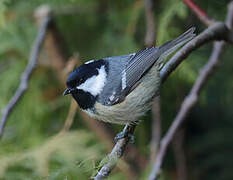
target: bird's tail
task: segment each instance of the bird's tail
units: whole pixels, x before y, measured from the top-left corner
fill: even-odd
[[[195,31],[195,27],[192,27],[177,38],[173,40],[171,40],[167,42],[161,46],[159,48],[159,52],[160,50],[161,54],[157,62],[159,64],[160,64],[164,61],[163,60],[177,49],[194,38],[197,35],[193,32]]]

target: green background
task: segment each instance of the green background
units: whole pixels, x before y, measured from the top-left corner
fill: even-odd
[[[88,179],[96,169],[100,160],[109,152],[105,142],[97,138],[95,132],[88,128],[85,122],[77,112],[70,131],[62,136],[56,136],[63,126],[69,110],[71,97],[62,97],[62,93],[65,88],[64,84],[60,82],[57,72],[45,63],[51,61],[43,48],[40,56],[38,65],[30,80],[29,89],[14,109],[9,118],[3,137],[0,142],[0,180],[61,179]],[[27,64],[30,51],[38,30],[33,15],[36,8],[43,4],[50,4],[52,11],[57,12],[55,20],[58,29],[64,39],[68,57],[78,53],[82,62],[92,59],[98,59],[104,57],[131,53],[144,48],[144,38],[146,30],[144,1],[122,0],[114,1],[98,0],[0,0],[0,109],[5,107],[19,85],[21,75]],[[183,146],[188,179],[199,179],[212,180],[233,179],[233,92],[232,72],[233,74],[232,47],[226,46],[216,73],[212,75],[201,94],[198,103],[191,112],[182,127],[185,133]],[[198,74],[200,69],[207,61],[211,53],[212,43],[208,43],[191,54],[164,83],[161,89],[161,104],[162,130],[164,134],[177,113],[184,98],[188,93]],[[160,45],[165,42],[176,37],[190,27],[195,25],[197,34],[206,28],[186,6],[179,0],[154,0],[154,12],[156,27],[156,45]],[[135,145],[141,155],[149,158],[151,134],[151,112],[148,112],[142,123],[137,128],[135,133],[136,139]],[[220,21],[224,21],[229,0],[196,0],[195,2],[206,11],[208,15]],[[176,163],[174,150],[171,145],[164,160],[162,179],[176,179]],[[131,178],[117,167],[111,174],[109,179],[127,179]],[[146,179],[150,171],[149,165],[144,168],[137,169],[139,179]],[[122,127],[118,125],[111,125],[112,131],[116,134]],[[64,8],[76,10],[65,15],[61,13]],[[128,166],[136,166],[135,164],[128,162]]]

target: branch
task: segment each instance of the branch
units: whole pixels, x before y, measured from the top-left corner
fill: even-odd
[[[225,40],[231,43],[232,43],[231,38],[232,34],[231,32],[224,23],[218,22],[209,27],[201,33],[195,38],[189,42],[178,51],[164,66],[160,72],[161,80],[163,82],[165,81],[170,74],[170,73],[174,71],[177,67],[190,53],[204,44],[210,41],[217,40]]]
[[[38,33],[35,41],[32,48],[29,60],[29,62],[24,72],[22,73],[20,85],[19,86],[13,97],[11,99],[8,104],[2,111],[2,119],[0,123],[0,138],[3,134],[3,133],[5,126],[7,122],[8,117],[19,100],[21,99],[28,87],[28,82],[31,76],[33,71],[35,70],[40,50],[43,44],[50,19],[50,17],[48,16],[44,16],[43,20],[42,20],[40,29]]]
[[[58,134],[61,135],[59,134],[63,134],[67,132],[70,128],[73,123],[75,115],[77,111],[77,106],[75,101],[73,100],[71,100],[70,108],[66,119],[65,122],[64,126],[63,127]]]
[[[153,12],[153,1],[151,0],[145,0],[145,7],[146,23],[146,30],[145,41],[144,39],[145,43],[146,48],[147,47],[151,47],[155,45],[155,20]]]
[[[182,0],[190,9],[190,10],[194,12],[194,13],[202,22],[203,23],[207,26],[208,26],[212,25],[215,21],[209,17],[208,16],[206,12],[202,9],[192,0]]]
[[[129,137],[127,135],[127,137],[120,139],[117,142],[112,150],[113,151],[109,154],[107,159],[108,159],[107,163],[104,164],[98,173],[95,177],[94,180],[101,180],[107,177],[111,171],[116,165],[117,162],[119,158],[121,158],[129,141]],[[133,134],[133,133],[135,129],[136,125],[131,126],[127,125],[124,128],[125,133],[127,130],[128,134]]]
[[[229,29],[232,30],[233,24],[233,1],[231,1],[228,6],[228,8],[226,20],[226,24]]]
[[[153,102],[152,109],[152,125],[151,123],[152,128],[150,129],[152,129],[150,151],[150,160],[152,164],[155,160],[157,155],[157,153],[159,147],[161,136],[161,128],[162,124],[161,117],[160,97],[161,96],[157,96],[154,100]]]
[[[177,179],[182,180],[186,180],[187,178],[187,170],[185,154],[184,147],[184,140],[185,132],[184,128],[180,128],[176,133],[174,137],[174,139],[172,145],[174,146],[172,146],[175,158],[176,166],[177,175]]]
[[[219,41],[221,42],[215,42],[214,45],[212,53],[209,60],[205,66],[202,69],[188,96],[185,98],[177,115],[169,129],[164,138],[162,139],[160,148],[156,160],[149,178],[150,180],[154,180],[157,179],[162,162],[168,146],[172,140],[176,132],[180,125],[185,119],[191,110],[192,108],[197,102],[201,91],[215,69],[220,60],[220,56],[222,53],[225,42],[223,41]],[[226,19],[227,26],[232,29],[233,11],[233,3],[232,1],[229,5],[227,18]],[[190,42],[190,46],[193,44],[194,47],[194,43]],[[199,46],[199,42],[196,42],[196,45]],[[201,35],[200,33],[199,38]],[[198,36],[197,38],[194,39],[198,39]],[[209,38],[206,39],[209,40]]]

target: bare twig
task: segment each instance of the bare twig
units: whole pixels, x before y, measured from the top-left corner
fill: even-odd
[[[115,167],[118,160],[123,154],[127,145],[129,141],[129,137],[127,135],[127,137],[120,139],[117,142],[112,150],[112,152],[108,155],[108,159],[107,163],[104,164],[98,173],[95,177],[94,180],[101,180],[107,177],[113,168]],[[133,134],[135,126],[130,126],[126,125],[124,129],[126,130],[127,128],[127,132],[130,134]]]
[[[176,53],[164,66],[160,72],[161,80],[163,82],[165,81],[170,74],[170,73],[174,71],[181,62],[193,51],[204,44],[210,41],[215,40],[222,40],[231,41],[231,40],[227,38],[229,37],[231,33],[224,23],[218,22],[209,27],[200,34],[195,38],[189,42]]]
[[[232,30],[233,24],[233,1],[231,1],[228,6],[228,9],[226,19],[226,24],[228,28]]]
[[[144,39],[145,43],[146,48],[147,47],[151,47],[155,45],[155,20],[153,12],[153,1],[151,0],[145,0],[145,7],[146,23],[146,30],[145,41]]]
[[[62,129],[59,133],[60,134],[62,134],[68,131],[70,128],[73,122],[75,115],[77,111],[77,106],[75,101],[73,100],[71,100],[70,108],[68,114],[64,125]]]
[[[32,48],[29,60],[29,62],[26,68],[21,77],[21,81],[19,86],[13,97],[11,99],[9,103],[2,111],[2,119],[0,125],[0,138],[3,134],[4,128],[6,124],[8,117],[15,106],[20,99],[21,99],[28,87],[28,82],[32,74],[32,73],[36,67],[36,65],[39,53],[44,41],[46,34],[47,29],[50,19],[50,17],[49,16],[45,16],[43,19],[42,23],[41,21],[41,26],[35,41]]]
[[[159,146],[161,135],[161,125],[162,121],[161,120],[160,103],[160,96],[159,96],[155,98],[152,107],[152,132],[151,141],[150,150],[151,148],[150,157],[150,161],[153,162],[156,158],[157,153]]]
[[[186,180],[187,178],[187,174],[186,161],[184,149],[184,134],[185,136],[184,129],[182,128],[180,128],[176,133],[174,137],[174,139],[172,145],[174,153],[176,165],[177,177],[177,179],[182,180]]]
[[[225,42],[223,41],[219,41],[221,42],[215,42],[214,45],[212,53],[209,60],[205,66],[202,69],[188,96],[185,98],[177,115],[169,129],[164,138],[162,139],[160,148],[153,168],[150,175],[149,179],[152,180],[156,180],[159,175],[159,171],[165,154],[168,146],[172,140],[174,136],[174,135],[182,122],[184,121],[188,114],[191,110],[193,106],[197,103],[200,92],[202,90],[208,79],[215,69],[220,60],[220,56],[222,53]],[[230,29],[232,28],[233,12],[233,2],[231,2],[228,7],[228,14],[226,20],[227,25]],[[191,41],[190,46],[192,43]]]
[[[208,16],[206,12],[202,9],[192,0],[182,0],[195,14],[206,26],[208,26],[212,25],[215,21]]]

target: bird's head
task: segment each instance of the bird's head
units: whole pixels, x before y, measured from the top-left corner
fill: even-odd
[[[82,109],[83,104],[85,104],[85,109],[87,105],[88,107],[87,103],[91,103],[93,106],[93,102],[87,102],[88,100],[90,101],[94,101],[101,92],[106,82],[107,74],[107,65],[105,61],[104,60],[100,60],[96,61],[90,61],[84,64],[77,68],[72,72],[70,74],[66,82],[67,88],[62,95],[66,95],[71,94],[77,102]]]

